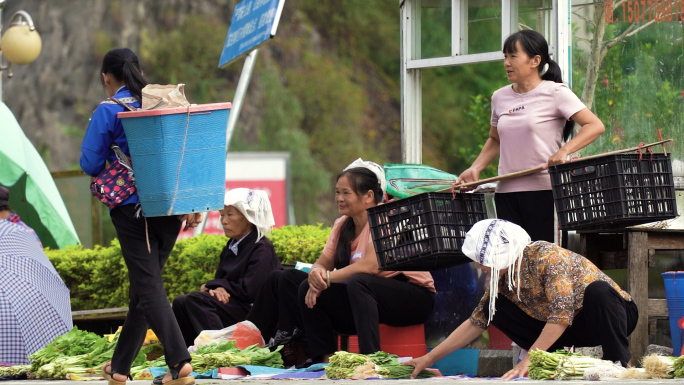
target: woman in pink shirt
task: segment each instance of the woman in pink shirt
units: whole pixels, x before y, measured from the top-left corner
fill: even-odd
[[[359,349],[364,355],[380,351],[379,323],[395,326],[415,325],[425,323],[432,313],[435,299],[434,280],[429,272],[380,271],[370,231],[366,209],[381,203],[385,194],[385,177],[383,168],[377,164],[358,159],[344,169],[337,177],[335,200],[341,217],[336,220],[321,256],[313,265],[308,275],[302,271],[291,269],[271,272],[258,294],[247,319],[257,326],[270,347],[284,345],[282,352],[285,365],[324,362],[337,350],[337,333],[358,335]],[[308,362],[302,362],[301,345],[297,342],[303,339],[308,342]]]
[[[385,192],[385,177],[382,167],[372,162],[364,162],[359,159],[346,168],[337,178],[335,195],[338,211],[342,216],[336,220],[322,254],[312,267],[307,280],[299,286],[300,307],[310,355],[314,362],[325,362],[337,349],[337,333],[358,335],[360,354],[371,354],[380,350],[379,323],[395,326],[415,325],[425,323],[433,311],[435,290],[433,278],[429,272],[380,271],[370,231],[366,209],[381,203]]]
[[[496,190],[495,202],[498,218],[508,220],[521,226],[527,231],[533,240],[554,241],[554,204],[548,167],[566,162],[570,154],[586,146],[598,138],[605,130],[603,124],[562,81],[561,71],[557,63],[549,58],[548,43],[541,34],[532,30],[522,30],[509,36],[503,45],[504,65],[508,79],[512,84],[495,91],[492,97],[491,129],[487,140],[480,154],[470,167],[461,174],[456,184],[479,180],[479,173],[499,156],[499,176],[544,165],[544,170],[536,174],[499,181]],[[575,122],[581,126],[579,132],[570,139]]]

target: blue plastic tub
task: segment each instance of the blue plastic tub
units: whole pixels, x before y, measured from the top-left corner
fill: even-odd
[[[667,301],[669,322],[673,347],[673,356],[679,356],[682,350],[683,340],[682,330],[678,324],[679,319],[684,317],[684,271],[670,271],[662,273],[664,280],[665,290]]]
[[[231,103],[216,103],[182,107],[119,113],[129,145],[138,193],[144,215],[149,217],[175,215],[214,210],[223,208],[225,185],[226,130]]]

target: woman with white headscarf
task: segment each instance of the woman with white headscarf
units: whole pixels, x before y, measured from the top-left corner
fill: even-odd
[[[414,376],[420,371],[452,352],[465,346],[483,333],[492,323],[525,351],[536,349],[554,351],[567,346],[584,347],[602,345],[605,360],[620,361],[625,367],[630,360],[628,337],[635,328],[638,318],[638,308],[629,295],[586,258],[549,242],[541,241],[531,243],[529,235],[518,225],[499,219],[488,219],[476,223],[466,237],[461,251],[476,263],[476,267],[488,274],[490,283],[483,297],[469,319],[461,324],[446,340],[426,355],[405,363],[415,366]],[[510,379],[527,375],[530,362],[526,353],[521,361],[501,378]]]
[[[383,202],[386,182],[383,168],[375,163],[358,159],[345,168],[337,177],[335,199],[341,217],[336,220],[322,253],[308,274],[293,269],[272,273],[262,289],[247,319],[255,323],[266,340],[275,335],[271,345],[285,344],[283,359],[288,363],[301,364],[302,354],[288,344],[305,338],[308,343],[308,355],[311,363],[324,362],[337,350],[337,333],[358,335],[360,352],[368,354],[380,350],[379,322],[394,326],[406,326],[424,323],[431,315],[434,305],[434,282],[429,272],[399,272],[379,271],[377,259],[372,242],[366,209]]]
[[[282,269],[271,242],[264,236],[270,233],[274,220],[268,196],[264,191],[238,188],[226,193],[220,220],[225,234],[230,240],[220,255],[220,260],[214,279],[202,285],[198,291],[178,296],[174,299],[172,307],[187,346],[193,345],[195,337],[203,330],[217,330],[245,320],[261,286],[270,272]]]

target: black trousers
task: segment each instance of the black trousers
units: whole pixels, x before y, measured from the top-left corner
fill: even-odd
[[[347,284],[333,284],[321,293],[313,309],[309,309],[304,302],[309,286],[308,281],[302,282],[299,288],[299,301],[311,356],[316,358],[337,351],[337,333],[358,335],[360,354],[371,354],[380,350],[379,331],[379,324],[383,323],[392,326],[407,326],[425,323],[432,313],[436,297],[429,289],[407,282],[403,273],[398,278],[385,278],[367,274],[357,274],[352,276]]]
[[[129,271],[130,289],[129,309],[112,358],[112,372],[126,375],[130,374],[130,368],[143,343],[149,325],[159,339],[164,348],[166,362],[170,367],[190,358],[188,351],[170,305],[163,285],[162,276],[163,267],[175,244],[181,225],[178,217],[154,217],[146,218],[151,252],[147,250],[145,217],[135,218],[135,204],[115,207],[110,213],[121,247],[123,256]]]
[[[619,360],[624,367],[631,358],[629,347],[628,337],[634,329],[638,320],[638,309],[634,302],[623,299],[617,291],[604,281],[596,281],[587,286],[584,297],[583,307],[574,318],[572,325],[568,327],[561,337],[547,350],[552,351],[568,346],[585,347],[601,345],[603,350],[603,358],[614,362]],[[496,311],[491,323],[498,328],[519,346],[527,351],[537,339],[546,323],[530,316],[501,294],[496,300]]]
[[[303,331],[303,324],[297,295],[300,284],[308,279],[308,273],[295,269],[279,270],[271,272],[259,291],[251,309],[246,318],[257,326],[266,342],[275,336],[277,329],[292,333],[296,327]]]
[[[185,295],[180,295],[174,298],[172,305],[172,309],[182,333],[186,346],[192,346],[196,337],[204,330],[219,330],[245,320],[248,312],[249,306],[239,302],[231,298],[229,302],[225,304],[221,302],[207,292],[195,291]]]
[[[520,226],[528,233],[532,241],[538,241],[540,240],[554,243],[554,205],[553,194],[551,190],[544,190],[542,191],[514,192],[510,193],[495,193],[495,199],[497,218],[507,220]]]

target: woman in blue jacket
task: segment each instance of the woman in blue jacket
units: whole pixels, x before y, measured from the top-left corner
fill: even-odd
[[[170,385],[185,385],[194,384],[189,355],[176,319],[169,304],[162,280],[162,270],[179,234],[183,220],[187,228],[196,227],[201,220],[203,214],[193,214],[181,216],[144,217],[140,209],[138,195],[134,194],[110,210],[110,215],[120,243],[123,256],[129,271],[130,287],[130,300],[128,313],[119,337],[111,362],[103,367],[103,375],[111,385],[123,385],[130,374],[131,365],[142,345],[149,325],[164,346],[166,362],[170,371],[163,379],[154,381]],[[131,156],[121,120],[116,115],[125,109],[111,98],[134,107],[141,107],[141,90],[147,83],[143,76],[137,56],[129,48],[113,49],[104,56],[101,71],[103,84],[110,98],[104,100],[93,113],[81,147],[80,166],[86,174],[95,177],[104,169],[107,162],[112,162],[117,158],[110,145],[115,144],[127,155]]]

